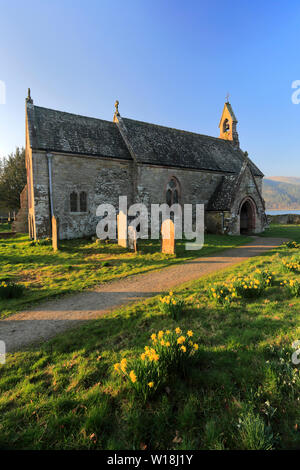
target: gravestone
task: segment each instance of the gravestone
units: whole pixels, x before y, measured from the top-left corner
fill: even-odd
[[[127,215],[125,214],[121,211],[117,216],[117,223],[118,241],[118,245],[123,246],[121,247],[127,248]]]
[[[175,252],[175,234],[174,223],[171,219],[167,219],[165,220],[164,220],[161,227],[162,241],[162,247],[161,249],[162,253],[169,254],[174,254]]]
[[[129,249],[133,250],[136,254],[137,250],[137,232],[134,226],[129,225],[128,230],[128,243]]]
[[[52,246],[54,251],[57,251],[58,249],[58,220],[54,215],[52,218]]]

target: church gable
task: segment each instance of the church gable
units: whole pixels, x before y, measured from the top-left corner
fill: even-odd
[[[251,197],[256,201],[256,206],[264,209],[264,201],[256,183],[255,178],[252,171],[246,156],[245,164],[244,164],[240,174],[237,179],[234,189],[232,201],[231,208],[238,209],[241,201],[244,197]]]
[[[231,211],[233,207],[240,198],[247,194],[253,196],[264,208],[264,201],[258,187],[251,166],[251,164],[246,153],[242,167],[238,175],[231,175],[223,176],[222,179],[211,197],[206,210],[213,211]]]

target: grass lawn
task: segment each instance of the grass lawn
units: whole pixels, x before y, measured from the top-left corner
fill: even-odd
[[[26,235],[17,235],[14,239],[0,239],[0,261],[1,269],[0,280],[11,280],[26,287],[24,296],[21,298],[8,300],[0,300],[0,318],[13,313],[36,301],[67,293],[74,293],[101,283],[140,273],[144,273],[156,269],[160,269],[173,264],[182,262],[190,258],[203,256],[248,242],[250,239],[244,236],[228,236],[206,235],[204,248],[198,251],[185,251],[183,242],[177,242],[177,255],[167,255],[160,253],[160,241],[145,241],[140,243],[140,252],[136,254],[129,252],[115,244],[79,239],[60,242],[60,250],[55,254],[48,242],[35,243],[30,241]]]
[[[295,239],[299,238],[300,225],[288,224],[285,225],[281,224],[271,224],[263,233],[259,234],[259,236],[264,237],[285,237],[293,239]]]
[[[0,223],[0,232],[10,232],[11,230],[11,224],[9,223]]]
[[[0,449],[145,449],[152,450],[175,449],[300,449],[299,369],[291,361],[292,341],[300,339],[300,297],[293,296],[289,289],[280,284],[285,280],[296,280],[299,275],[284,270],[282,259],[300,258],[300,249],[281,247],[237,266],[180,287],[173,294],[186,302],[181,318],[176,321],[160,311],[161,302],[159,296],[118,310],[28,350],[9,355],[5,365],[0,366]],[[193,340],[199,344],[199,351],[183,377],[175,369],[166,377],[166,381],[153,397],[145,402],[134,394],[131,382],[115,372],[113,365],[123,358],[130,360],[140,357],[145,345],[150,345],[150,335],[166,329],[174,330],[178,325],[184,332],[193,330]],[[209,288],[234,277],[253,274],[257,268],[275,273],[274,284],[263,291],[261,296],[247,299],[238,296],[226,307],[217,304],[209,295]],[[300,227],[295,238],[300,241]]]

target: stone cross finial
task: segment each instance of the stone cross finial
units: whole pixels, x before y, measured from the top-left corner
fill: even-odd
[[[119,104],[119,102],[120,101],[116,100],[115,105],[115,110],[116,108],[115,115],[119,116],[120,115],[119,112],[118,108]]]
[[[227,91],[226,98],[226,103],[229,103],[229,96],[230,96],[228,92]]]
[[[31,91],[29,87],[28,90],[28,95],[26,99],[26,103],[27,102],[32,104],[33,102],[32,98],[31,97]]]

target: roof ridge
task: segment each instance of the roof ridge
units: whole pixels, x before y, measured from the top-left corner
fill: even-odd
[[[121,116],[122,119],[124,119],[138,123],[145,124],[157,127],[176,131],[189,134],[203,137],[207,137],[218,141],[222,141],[230,143],[228,140],[213,136],[207,135],[185,130],[162,125],[160,124],[152,123],[129,118]]]
[[[138,123],[145,124],[157,127],[176,131],[188,134],[193,135],[209,138],[218,141],[223,141],[229,144],[228,140],[217,137],[199,133],[182,129],[175,128],[154,123],[133,119],[122,116],[120,118],[134,122]],[[65,111],[58,110],[56,109],[39,106],[33,104],[31,107],[36,108],[42,109],[48,111],[52,111],[72,116],[84,118],[109,123],[115,125],[113,121],[97,118],[98,117],[87,116],[80,114],[73,113]]]
[[[104,122],[106,122],[114,125],[115,123],[112,121],[102,119],[94,117],[77,114],[65,111],[58,110],[56,109],[39,106],[35,105],[31,105],[31,107],[36,108],[42,109],[42,110],[58,112],[58,113],[65,114],[77,117],[99,121]]]

